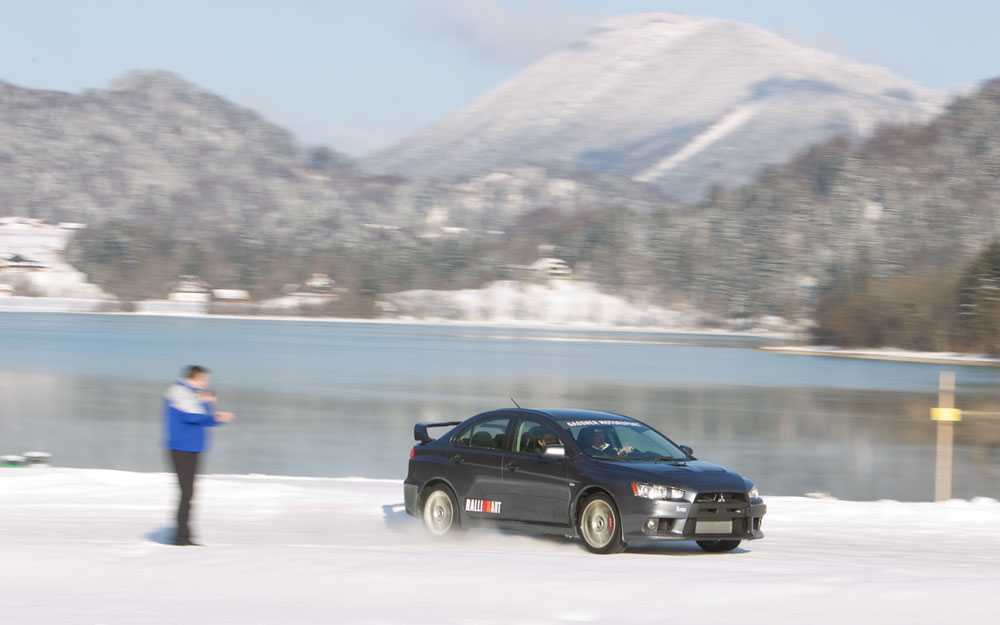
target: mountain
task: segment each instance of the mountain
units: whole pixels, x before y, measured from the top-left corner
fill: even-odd
[[[295,146],[287,132],[245,109],[164,72],[137,72],[105,88],[77,94],[32,90],[0,82],[0,214],[88,223],[68,245],[68,260],[106,291],[123,298],[162,298],[179,274],[198,274],[216,288],[247,289],[257,301],[275,297],[289,284],[302,284],[315,273],[327,273],[345,293],[339,305],[323,314],[374,315],[376,303],[402,291],[474,289],[517,276],[520,268],[541,256],[561,258],[572,266],[574,278],[639,310],[682,311],[697,319],[768,316],[813,319],[819,300],[845,283],[879,286],[898,277],[965,268],[1000,232],[1000,79],[985,83],[979,91],[956,99],[929,123],[880,127],[865,141],[839,137],[804,148],[786,163],[767,166],[744,186],[715,188],[699,202],[682,205],[671,201],[658,186],[607,173],[582,172],[576,167],[518,166],[453,180],[373,175],[333,150]]]
[[[525,162],[544,164],[560,162],[655,183],[679,199],[694,200],[714,184],[735,185],[749,181],[762,164],[783,162],[806,146],[835,135],[866,136],[881,122],[922,123],[941,110],[946,98],[942,93],[907,82],[886,70],[797,45],[764,30],[738,22],[660,13],[646,13],[609,19],[578,42],[549,55],[447,119],[363,160],[363,165],[374,171],[416,176],[452,177],[485,172]]]
[[[453,182],[366,175],[348,158],[329,149],[298,147],[288,132],[250,111],[165,71],[137,71],[104,88],[78,94],[24,88],[0,81],[0,217],[11,215],[88,224],[66,251],[74,262],[105,289],[124,298],[162,297],[179,274],[199,274],[214,286],[247,289],[258,297],[276,296],[287,283],[303,283],[314,272],[327,273],[356,293],[386,290],[479,285],[483,279],[500,277],[505,263],[534,261],[533,243],[499,257],[505,229],[522,216],[543,209],[567,214],[625,206],[644,212],[669,203],[656,188],[609,175],[576,177],[574,173],[522,167]]]
[[[215,220],[248,219],[247,208],[259,219],[258,203],[271,192],[266,187],[275,179],[290,179],[297,156],[289,133],[248,110],[232,104],[169,73],[160,71],[142,71],[127,75],[104,90],[96,89],[80,94],[25,89],[0,81],[0,172],[0,204],[11,212],[57,220],[82,221],[132,217],[158,210],[188,219],[214,194],[233,194],[235,202],[227,203],[224,211],[212,211]]]
[[[721,315],[776,315],[788,318],[811,317],[823,295],[842,288],[849,293],[868,287],[876,291],[895,280],[960,271],[1000,236],[1000,79],[993,79],[971,95],[954,100],[941,115],[927,124],[879,128],[871,138],[857,144],[840,137],[811,147],[782,165],[766,167],[750,184],[734,189],[716,189],[708,198],[681,211],[662,211],[627,218],[627,223],[605,223],[614,233],[611,244],[594,246],[587,253],[611,268],[614,250],[629,261],[598,281],[626,292],[641,290],[654,283],[662,296],[692,303]]]
[[[647,310],[656,307],[677,311],[701,311],[718,320],[758,320],[765,317],[823,321],[823,302],[835,304],[836,337],[852,334],[863,345],[885,344],[929,351],[996,349],[996,286],[1000,281],[1000,142],[1000,79],[993,79],[971,94],[952,101],[941,115],[925,124],[879,127],[869,139],[855,142],[841,136],[809,147],[784,164],[767,166],[749,184],[734,188],[716,188],[702,201],[681,207],[667,205],[646,212],[622,208],[578,214],[541,211],[527,215],[508,228],[513,240],[539,238],[553,245],[553,253],[602,290]],[[425,306],[468,316],[498,309],[492,287],[472,293],[421,295]],[[965,326],[978,306],[978,319],[994,333],[988,340],[951,334],[955,314]],[[395,300],[401,310],[417,311],[417,303],[410,296]]]

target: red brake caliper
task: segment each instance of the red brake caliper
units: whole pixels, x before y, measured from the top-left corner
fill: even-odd
[[[609,514],[608,519],[608,523],[609,531],[613,533],[614,529],[614,518],[613,514]]]

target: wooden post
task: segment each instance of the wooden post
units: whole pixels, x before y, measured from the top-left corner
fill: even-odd
[[[937,422],[937,444],[935,482],[935,501],[947,500],[951,498],[952,481],[954,419],[949,419],[932,416]],[[947,414],[953,412],[954,406],[955,377],[954,372],[942,371],[939,378],[938,414]]]

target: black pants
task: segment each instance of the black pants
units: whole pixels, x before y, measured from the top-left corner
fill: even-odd
[[[194,494],[194,484],[198,461],[200,453],[175,450],[169,450],[180,489],[180,495],[176,518],[177,526],[175,542],[183,542],[192,540],[189,525],[189,520],[191,504]]]

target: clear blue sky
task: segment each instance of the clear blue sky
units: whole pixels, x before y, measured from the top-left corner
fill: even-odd
[[[302,144],[325,144],[359,156],[449,115],[551,50],[571,41],[608,16],[644,11],[669,11],[749,22],[798,42],[883,66],[912,81],[937,89],[960,90],[1000,75],[1000,2],[989,0],[713,0],[689,1],[593,0],[51,0],[0,0],[0,79],[20,86],[77,92],[106,86],[117,77],[136,69],[165,69],[248,108],[293,131]]]

